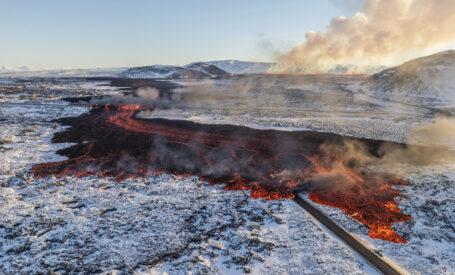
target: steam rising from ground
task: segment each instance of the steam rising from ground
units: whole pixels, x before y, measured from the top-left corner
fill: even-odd
[[[306,33],[306,41],[295,45],[291,51],[278,58],[280,70],[307,72],[327,72],[336,64],[356,64],[358,70],[377,65],[395,65],[406,60],[429,53],[437,47],[448,46],[455,40],[455,0],[366,0],[362,11],[351,18],[337,17],[332,19],[325,33],[311,31]]]
[[[455,161],[455,155],[447,146],[455,148],[455,120],[445,117],[436,117],[432,123],[421,124],[408,131],[407,144],[418,144],[422,146],[406,145],[400,145],[393,143],[385,143],[378,152],[369,152],[364,144],[350,140],[342,144],[323,144],[320,148],[324,155],[350,163],[357,167],[361,167],[378,164],[383,165],[387,164],[394,165],[398,163],[407,163],[417,165],[435,165]],[[261,79],[247,79],[240,81],[230,81],[226,83],[213,81],[200,82],[181,89],[176,89],[171,92],[164,93],[152,88],[141,88],[130,94],[120,94],[92,100],[91,104],[126,105],[134,105],[156,107],[172,108],[180,105],[185,106],[204,106],[212,104],[223,105],[239,99],[246,100],[254,93],[254,87],[263,89],[270,85],[274,86],[274,81],[267,82]],[[337,171],[338,167],[332,167],[331,172],[322,176],[326,178],[315,178],[314,181],[334,182],[333,178],[340,178],[344,171]],[[143,110],[136,114],[136,118],[146,118],[153,117],[153,110]],[[330,98],[334,95],[323,95],[319,99],[331,106]],[[344,183],[350,180],[343,180]]]
[[[100,98],[93,98],[90,100],[90,104],[97,105],[132,105],[149,106],[153,105],[160,96],[159,90],[149,87],[141,87],[133,93],[126,94],[122,93],[118,93],[113,95],[107,96]]]
[[[418,140],[419,145],[401,145],[393,143],[383,143],[377,153],[369,152],[364,143],[352,140],[346,141],[342,144],[323,144],[320,149],[328,157],[334,157],[338,159],[343,159],[349,164],[356,166],[385,165],[409,164],[416,165],[437,165],[454,162],[455,160],[455,151],[448,146],[453,145],[453,141],[455,137],[455,121],[445,117],[436,117],[432,123],[419,125],[411,129],[408,134],[408,142],[417,142]]]
[[[347,166],[353,169],[374,168],[379,166],[383,169],[393,168],[398,165],[404,164],[408,164],[420,166],[428,166],[449,164],[455,162],[455,154],[454,147],[447,147],[448,142],[453,141],[455,137],[455,121],[442,117],[436,119],[430,124],[425,124],[415,127],[409,131],[408,140],[419,140],[421,145],[405,145],[394,143],[383,143],[377,152],[370,152],[365,143],[350,139],[342,141],[344,143],[325,143],[320,146],[321,155],[326,159],[325,163],[331,163],[333,167],[328,167],[327,172],[314,175],[311,180],[311,184],[332,191],[346,190],[356,185],[357,177],[348,177]],[[369,183],[374,185],[389,181],[383,177],[388,175],[377,174],[377,178],[369,178]],[[342,160],[343,164],[338,163],[330,160]]]
[[[356,183],[352,178],[348,178],[344,172],[341,168],[335,168],[326,173],[315,174],[311,180],[311,183],[316,187],[320,189],[334,191],[340,191],[348,189],[355,185]]]
[[[438,117],[430,124],[424,124],[416,127],[412,129],[409,136],[408,141],[415,142],[419,142],[435,144],[451,146],[455,141],[455,121],[453,118],[443,117]]]

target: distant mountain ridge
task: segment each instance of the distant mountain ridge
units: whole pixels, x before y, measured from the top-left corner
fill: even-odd
[[[111,77],[116,75],[127,69],[127,67],[111,68],[105,68],[83,69],[36,69],[25,67],[10,67],[2,66],[0,69],[0,77],[57,77],[55,78],[62,77]]]
[[[219,61],[212,61],[202,62],[206,64],[213,65],[223,70],[232,74],[246,74],[265,73],[270,72],[277,63],[265,62],[254,62],[234,60],[221,60]],[[186,67],[196,63],[191,63],[185,66]]]
[[[272,72],[279,68],[278,63],[266,62],[254,62],[234,60],[220,60],[216,61],[195,62],[182,66],[155,65],[140,67],[124,68],[74,69],[36,69],[23,66],[19,67],[0,66],[0,77],[94,77],[99,76],[125,78],[209,78],[226,76],[232,74],[256,74]],[[455,100],[455,51],[450,50],[440,53],[415,59],[398,66],[386,69],[370,76],[363,86],[374,93],[390,93],[402,95],[410,94],[425,97],[447,97]],[[337,65],[327,73],[342,74],[363,71],[354,65]],[[366,73],[372,73],[384,67],[376,66]]]
[[[246,74],[265,73],[271,70],[275,63],[257,62],[250,62],[234,60],[224,60],[220,61],[194,62],[181,67],[177,66],[155,65],[130,68],[116,76],[120,78],[210,78],[230,75],[231,74]]]
[[[117,75],[117,77],[122,78],[205,78],[209,76],[202,72],[195,70],[188,69],[176,66],[154,65],[150,65],[152,66],[136,67],[131,68]]]

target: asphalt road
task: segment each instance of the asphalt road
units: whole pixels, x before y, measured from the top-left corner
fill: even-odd
[[[339,238],[343,241],[355,251],[376,269],[380,272],[384,274],[390,275],[397,274],[402,274],[393,267],[383,260],[376,254],[367,248],[345,230],[330,219],[320,211],[316,208],[311,205],[299,196],[299,194],[295,194],[294,201],[322,224]]]

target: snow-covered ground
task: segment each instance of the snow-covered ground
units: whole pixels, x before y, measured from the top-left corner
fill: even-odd
[[[55,132],[61,131],[62,127],[51,121],[56,118],[76,115],[85,112],[87,108],[72,106],[59,99],[72,95],[104,95],[116,92],[96,82],[70,83],[36,83],[21,82],[18,86],[10,81],[0,87],[0,240],[0,272],[6,274],[25,273],[29,274],[50,273],[126,273],[149,274],[236,274],[241,273],[264,274],[360,274],[375,272],[342,243],[323,230],[313,219],[290,200],[270,201],[251,199],[246,191],[223,191],[220,186],[210,186],[196,178],[179,179],[171,175],[156,176],[143,179],[130,179],[117,183],[111,178],[90,177],[86,178],[34,179],[29,172],[33,164],[64,159],[55,154],[55,150],[68,146],[64,144],[52,144],[50,140]]]
[[[182,93],[199,93],[206,90],[210,91],[215,101],[202,96],[197,100],[182,100],[182,104],[163,110],[144,111],[138,115],[143,118],[161,117],[190,120],[205,123],[226,123],[242,125],[258,128],[271,128],[284,130],[309,129],[338,133],[351,136],[404,142],[421,143],[418,137],[413,135],[414,131],[423,125],[430,125],[441,110],[425,101],[420,101],[420,105],[411,105],[401,102],[380,98],[356,91],[363,79],[345,78],[334,80],[303,77],[299,79],[286,80],[279,78],[265,80],[258,78],[243,79],[238,83],[217,83],[209,85],[205,82],[198,84],[193,83],[180,91]],[[408,244],[397,244],[369,238],[367,228],[349,217],[341,210],[326,206],[317,206],[340,224],[374,246],[378,251],[394,261],[401,267],[413,274],[455,274],[455,222],[453,218],[455,209],[455,163],[447,163],[430,166],[414,166],[405,164],[372,168],[403,175],[413,184],[408,187],[402,187],[404,193],[408,198],[399,200],[403,212],[414,216],[412,221],[394,225],[398,233],[408,240]],[[453,129],[446,127],[439,133],[444,137],[453,137]],[[447,104],[442,110],[453,111],[455,106]],[[443,143],[455,149],[453,140]],[[232,92],[236,97],[225,97]]]
[[[217,273],[290,274],[361,274],[374,272],[346,246],[322,228],[291,200],[269,201],[251,199],[245,191],[227,192],[216,186],[209,186],[195,178],[180,179],[170,175],[140,179],[130,179],[117,183],[112,178],[93,178],[33,179],[29,171],[33,164],[63,159],[54,153],[66,145],[49,143],[52,135],[63,128],[50,120],[60,117],[73,116],[88,110],[62,102],[61,97],[113,94],[114,90],[100,82],[13,82],[0,80],[0,183],[0,218],[0,268],[4,273],[73,272],[108,272],[119,271],[142,274],[179,274],[189,271],[195,274]],[[410,106],[400,102],[393,102],[356,91],[364,78],[348,77],[327,78],[323,77],[280,78],[248,77],[230,80],[179,81],[186,87],[176,90],[172,97],[174,101],[163,108],[139,113],[142,118],[160,117],[186,119],[208,123],[230,123],[262,128],[299,129],[312,129],[354,136],[406,142],[408,132],[421,123],[430,122],[435,112],[424,106]],[[455,227],[453,218],[455,206],[455,167],[451,164],[434,167],[377,167],[404,174],[412,182],[412,186],[402,187],[408,198],[400,200],[399,207],[415,218],[410,222],[397,224],[393,227],[408,240],[408,244],[397,244],[369,238],[365,227],[335,208],[317,206],[351,232],[362,238],[411,274],[455,274]]]
[[[236,79],[224,79],[197,81],[190,81],[180,80],[176,82],[183,87],[175,91],[174,102],[163,109],[155,109],[151,111],[144,111],[137,116],[144,118],[164,117],[178,119],[185,119],[205,123],[211,123],[243,125],[256,128],[275,128],[283,130],[310,129],[352,136],[405,142],[408,130],[422,122],[430,122],[433,116],[433,110],[422,106],[411,106],[398,102],[390,102],[384,99],[369,96],[356,90],[365,77],[333,76],[327,76],[272,77],[252,76]]]
[[[387,171],[407,174],[405,178],[411,182],[411,186],[400,188],[407,197],[406,199],[398,199],[400,207],[404,213],[412,215],[414,220],[406,223],[398,223],[393,226],[395,231],[407,239],[408,244],[396,244],[368,238],[368,228],[347,216],[343,211],[327,206],[313,204],[346,229],[373,245],[377,251],[395,261],[399,266],[413,274],[455,274],[454,258],[455,254],[455,222],[453,218],[455,214],[455,164],[448,164],[436,167],[411,167],[404,165],[400,167],[386,167]]]

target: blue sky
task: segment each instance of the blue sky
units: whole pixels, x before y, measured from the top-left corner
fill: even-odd
[[[339,0],[290,0],[286,1],[258,0],[232,0],[228,1],[204,0],[132,0],[128,1],[106,0],[79,0],[75,1],[49,0],[9,0],[0,0],[0,66],[25,66],[45,68],[85,68],[147,65],[152,64],[171,64],[182,65],[193,61],[233,59],[265,61],[272,60],[274,51],[286,51],[296,42],[303,42],[306,31],[313,30],[324,30],[334,16],[352,16],[356,11],[352,9],[344,9],[328,3]]]

